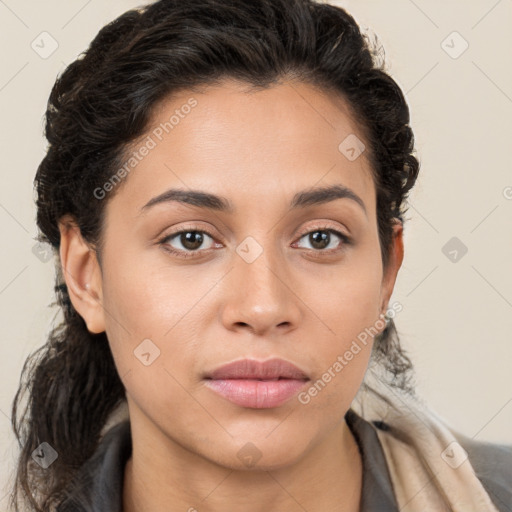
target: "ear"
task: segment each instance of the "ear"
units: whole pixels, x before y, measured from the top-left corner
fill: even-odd
[[[403,223],[396,218],[393,228],[392,239],[389,252],[388,264],[384,270],[383,278],[381,288],[381,310],[385,313],[386,310],[395,285],[397,275],[402,263],[404,254],[403,239]]]
[[[105,331],[105,319],[102,301],[102,281],[101,270],[95,252],[82,237],[80,229],[73,218],[69,215],[65,215],[59,221],[59,228],[61,236],[60,249],[60,257],[63,276],[65,280],[71,301],[75,309],[84,320],[89,331],[96,334]]]

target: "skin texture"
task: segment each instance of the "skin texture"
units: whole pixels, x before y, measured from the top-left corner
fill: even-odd
[[[108,193],[102,267],[70,218],[61,219],[61,259],[72,302],[92,333],[106,331],[120,377],[126,389],[132,430],[133,454],[125,469],[124,508],[126,512],[177,510],[217,511],[238,509],[250,512],[320,510],[359,511],[362,476],[361,456],[344,417],[362,382],[370,356],[372,340],[307,404],[300,403],[296,395],[276,409],[253,409],[237,406],[204,386],[204,373],[228,362],[248,357],[263,361],[277,356],[292,362],[316,382],[350,346],[360,332],[375,324],[387,307],[403,257],[402,226],[396,223],[388,267],[383,270],[377,226],[375,187],[365,153],[351,162],[337,147],[351,133],[365,140],[343,100],[303,83],[284,82],[258,92],[231,80],[199,92],[183,91],[157,105],[148,135],[193,96],[197,104],[136,166],[110,197]],[[140,211],[149,200],[170,188],[199,189],[225,197],[233,203],[234,213],[219,212],[171,201]],[[345,198],[289,212],[289,204],[296,191],[336,184],[347,186],[363,200],[366,212],[353,200]],[[182,229],[209,230],[195,254],[178,235],[164,244],[194,255],[187,259],[168,253],[159,241]],[[349,245],[332,233],[327,249],[316,248],[308,234],[328,228],[337,230],[351,237]],[[151,339],[161,354],[146,367],[133,353],[144,339]],[[253,237],[263,252],[249,264],[235,250],[248,237]],[[260,459],[250,469],[236,454],[249,442],[255,446]]]

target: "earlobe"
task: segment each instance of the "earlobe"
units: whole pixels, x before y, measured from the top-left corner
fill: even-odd
[[[100,268],[94,249],[90,247],[81,235],[80,229],[72,217],[67,215],[59,220],[59,229],[61,234],[60,253],[60,258],[62,269],[62,273],[66,283],[70,299],[75,309],[86,322],[88,330],[92,333],[100,333],[105,331],[105,320],[102,299],[102,281]]]

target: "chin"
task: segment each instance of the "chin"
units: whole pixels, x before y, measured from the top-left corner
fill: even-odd
[[[310,447],[312,440],[305,437],[303,432],[297,431],[295,436],[290,432],[279,432],[279,427],[269,435],[270,430],[261,432],[252,436],[247,434],[235,437],[226,443],[215,443],[219,450],[209,459],[220,465],[236,471],[272,471],[287,467],[297,462],[303,457]]]

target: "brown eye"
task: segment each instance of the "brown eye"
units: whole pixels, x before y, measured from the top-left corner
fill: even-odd
[[[183,232],[179,234],[179,240],[183,247],[189,250],[194,250],[199,249],[202,244],[204,240],[204,237],[201,232],[195,231],[189,231],[187,232]]]
[[[339,231],[329,228],[316,229],[301,236],[301,239],[306,239],[311,246],[311,249],[316,251],[325,252],[335,251],[345,244],[349,243],[349,238]],[[342,243],[336,242],[336,238],[340,239]]]
[[[312,244],[313,248],[318,249],[325,249],[329,245],[331,237],[331,233],[327,231],[316,231],[309,234],[308,241]]]
[[[205,236],[213,241],[213,236],[202,230],[185,229],[167,236],[159,242],[164,248],[173,254],[183,257],[188,257],[195,256],[194,252],[198,254],[204,250],[210,249],[212,247],[202,247],[206,240]]]

